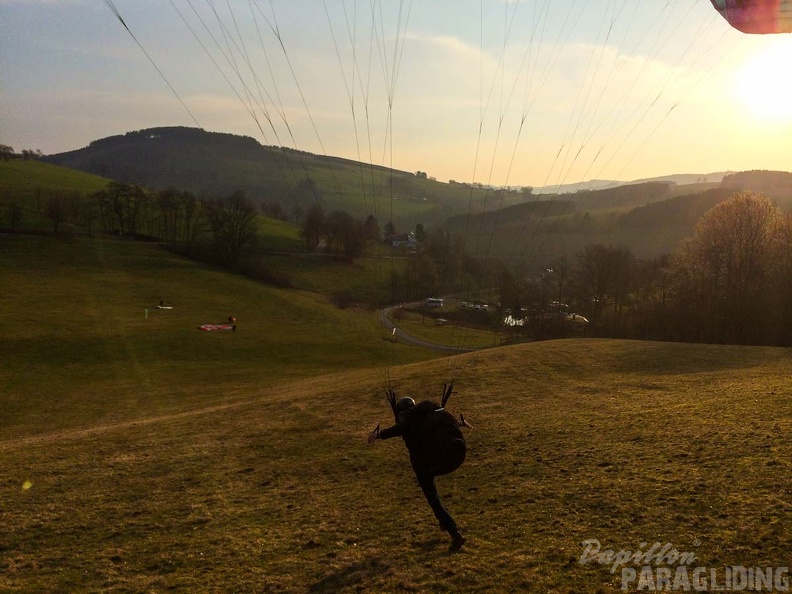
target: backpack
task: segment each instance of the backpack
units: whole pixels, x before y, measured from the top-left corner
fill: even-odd
[[[414,446],[411,450],[411,454],[417,464],[423,469],[435,476],[443,475],[452,472],[461,466],[466,456],[466,442],[457,420],[452,414],[434,402],[427,400],[417,404],[411,420],[412,428],[410,432]]]
[[[461,415],[459,421],[444,408],[453,391],[453,383],[444,385],[441,405],[428,399],[416,405],[410,416],[409,428],[403,436],[410,453],[411,462],[416,471],[430,472],[434,477],[452,472],[461,466],[466,456],[466,443],[460,426],[470,426]],[[386,393],[397,424],[399,420],[396,392],[389,388]]]

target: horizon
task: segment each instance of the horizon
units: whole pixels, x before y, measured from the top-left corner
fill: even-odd
[[[711,176],[718,176],[718,182],[722,181],[720,177],[739,172],[733,171],[714,171],[706,173],[698,172],[668,173],[654,177],[628,180],[592,179],[566,183],[559,186],[545,186],[541,187],[513,185],[504,187],[511,189],[517,189],[527,187],[531,187],[533,191],[551,189],[558,193],[568,193],[564,188],[580,186],[589,186],[582,189],[594,191],[622,185],[627,185],[660,181],[676,177],[700,177],[707,178]],[[160,129],[183,128],[195,130],[201,130],[208,133],[232,134],[217,131],[209,131],[197,128],[178,126],[161,126],[152,128],[146,128],[138,130],[131,130],[125,133],[94,139],[88,142],[85,146],[56,153],[44,153],[43,157],[52,157],[62,154],[79,151],[88,148],[95,142],[136,133]],[[246,135],[231,134],[241,138],[250,138],[256,141],[261,147],[288,149],[291,147],[280,147],[261,144],[256,138]],[[318,155],[314,153],[309,153],[315,156],[321,156],[333,159],[348,159],[335,155]],[[457,180],[458,183],[469,184],[478,183],[464,180]],[[393,170],[408,174],[415,173],[408,171],[394,168]],[[494,190],[504,186],[490,185]],[[679,185],[688,185],[683,182],[675,181]],[[442,180],[434,180],[443,183],[448,183]],[[688,182],[692,184],[698,182]],[[541,194],[545,192],[537,192]]]
[[[260,143],[375,164],[405,171],[423,171],[437,179],[497,186],[552,188],[604,179],[623,183],[678,174],[669,171],[711,172],[789,169],[788,155],[792,145],[792,84],[781,75],[792,58],[792,35],[746,35],[733,30],[705,0],[615,8],[603,0],[558,2],[541,8],[512,1],[372,2],[374,8],[311,2],[297,4],[235,1],[213,12],[174,0],[167,9],[151,1],[94,3],[83,0],[0,0],[0,52],[5,78],[0,94],[1,142],[17,149],[38,149],[48,154],[77,150],[93,140],[153,127],[184,126],[253,137]]]

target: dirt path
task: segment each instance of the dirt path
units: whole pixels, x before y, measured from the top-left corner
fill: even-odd
[[[163,415],[102,424],[83,428],[66,429],[23,437],[0,439],[0,452],[27,446],[67,439],[79,439],[89,436],[137,427],[143,427],[149,425],[214,413],[257,404],[271,397],[271,391],[256,397],[202,408],[170,413]],[[456,354],[470,352],[474,349],[435,344],[412,336],[396,327],[395,334],[396,338],[405,343],[432,350]],[[390,307],[379,311],[379,319],[382,326],[392,332],[394,327],[388,316],[394,308]]]
[[[244,400],[209,406],[203,408],[171,413],[152,417],[147,417],[126,421],[102,424],[89,427],[74,429],[69,429],[23,437],[11,438],[0,440],[0,452],[21,447],[60,440],[75,439],[136,427],[141,427],[153,424],[214,413],[256,404],[267,399],[269,394]]]

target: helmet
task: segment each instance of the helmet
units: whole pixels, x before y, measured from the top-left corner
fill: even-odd
[[[402,397],[396,404],[396,409],[395,409],[398,422],[405,422],[408,416],[412,410],[416,407],[416,403],[412,398],[408,397]]]

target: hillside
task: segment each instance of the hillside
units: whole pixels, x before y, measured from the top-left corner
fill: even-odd
[[[720,183],[725,177],[735,172],[732,171],[719,171],[721,172],[699,173],[674,174],[652,178],[640,179],[629,182],[633,184],[652,182],[669,182],[678,186],[683,185],[693,185],[705,183]]]
[[[634,208],[620,217],[619,226],[625,229],[640,229],[644,231],[649,231],[661,228],[674,228],[687,230],[689,235],[698,220],[704,213],[733,195],[733,190],[726,188],[715,188],[695,194],[679,196],[656,202],[640,207]]]
[[[255,139],[188,128],[154,128],[98,140],[79,150],[47,157],[49,161],[154,188],[177,187],[210,198],[241,188],[258,203],[278,203],[286,216],[295,218],[298,210],[319,203],[327,210],[341,209],[361,218],[374,214],[381,229],[392,219],[398,232],[414,229],[419,224],[429,231],[445,227],[469,251],[485,258],[497,257],[542,266],[558,258],[570,258],[592,242],[626,246],[638,257],[652,257],[675,250],[680,240],[690,235],[697,219],[711,206],[733,191],[742,189],[766,194],[784,209],[792,208],[791,173],[762,171],[701,176],[671,175],[653,180],[567,194],[550,195],[501,190],[460,183],[438,183],[421,172],[414,174],[280,148],[261,146]],[[28,187],[27,193],[41,192]]]
[[[372,367],[384,362],[387,351],[397,360],[410,361],[431,356],[415,350],[395,348],[384,340],[374,312],[341,311],[318,293],[274,288],[180,258],[149,244],[112,240],[67,239],[7,235],[0,238],[0,284],[10,289],[0,292],[0,329],[4,338],[0,343],[0,393],[7,396],[0,421],[0,438],[51,430],[133,419],[154,410],[173,413],[200,406],[205,399],[235,400],[240,396],[239,385],[254,383],[261,390],[285,379],[319,375],[353,367]],[[200,324],[224,322],[230,314],[238,317],[238,331],[232,335],[198,332]],[[109,409],[81,398],[88,393],[113,404]],[[302,269],[300,262],[291,263],[297,278]],[[160,299],[173,310],[157,310]]]
[[[706,183],[720,183],[723,178],[733,173],[732,171],[725,172],[713,172],[705,174],[674,174],[650,178],[645,178],[628,181],[604,180],[592,180],[533,189],[535,194],[559,194],[574,193],[585,191],[607,190],[625,185],[634,185],[648,183],[668,183],[679,186]]]
[[[597,563],[580,563],[584,540],[595,539],[616,551],[659,541],[696,554],[696,565],[723,571],[724,566],[777,567],[787,562],[791,509],[787,478],[792,467],[792,398],[787,379],[792,358],[788,349],[576,339],[525,344],[441,359],[412,347],[383,341],[371,315],[329,308],[319,295],[268,288],[131,242],[0,237],[0,283],[15,290],[1,292],[0,347],[0,502],[0,589],[4,591],[467,591],[618,592],[622,572]],[[389,379],[400,394],[438,398],[444,381],[456,379],[450,409],[472,421],[468,458],[461,470],[438,480],[441,495],[469,539],[462,551],[452,557],[410,473],[405,450],[398,440],[365,446],[366,431],[390,420],[383,389]],[[237,333],[199,332],[196,324],[222,320],[231,312],[239,318]],[[162,298],[173,310],[152,308]]]
[[[80,149],[45,157],[47,161],[82,171],[110,177],[116,180],[158,189],[176,187],[204,197],[223,196],[240,189],[257,202],[279,202],[287,213],[320,202],[327,210],[342,209],[360,217],[372,214],[387,221],[393,207],[394,221],[412,227],[418,220],[437,222],[451,210],[461,208],[472,197],[476,203],[484,197],[486,190],[472,190],[461,185],[445,184],[415,174],[328,156],[322,156],[284,148],[263,146],[252,138],[180,127],[168,127],[143,130],[97,140]]]
[[[49,162],[122,181],[158,189],[174,187],[209,197],[228,194],[240,188],[258,202],[280,202],[288,214],[298,207],[307,207],[319,200],[329,210],[340,208],[358,216],[373,214],[379,219],[390,218],[392,207],[394,220],[403,228],[411,228],[417,223],[436,227],[451,216],[497,209],[502,204],[510,205],[525,201],[526,197],[517,191],[509,192],[506,200],[501,200],[496,190],[454,182],[448,184],[437,182],[426,176],[338,158],[261,145],[253,138],[181,127],[168,127],[143,130],[97,140],[81,149],[44,157]],[[679,182],[692,185],[706,176],[672,176],[630,183],[608,181],[595,185],[581,185],[571,197],[581,211],[643,205],[659,199]],[[713,174],[705,178],[720,181],[721,174]],[[556,193],[562,194],[571,190],[566,187],[556,189]]]
[[[28,160],[14,160],[0,161],[0,192],[7,196],[20,192],[30,192],[34,190],[66,192],[92,192],[103,189],[110,180],[99,176],[85,173],[75,169],[56,165],[32,159]]]
[[[683,239],[692,235],[697,222],[706,211],[741,190],[755,192],[770,197],[784,211],[792,211],[792,184],[787,182],[789,174],[774,172],[751,173],[726,177],[723,185],[714,183],[691,183],[679,186],[668,182],[652,182],[624,185],[610,189],[579,192],[575,194],[561,194],[550,200],[544,195],[535,196],[533,200],[522,204],[506,206],[499,211],[461,215],[449,219],[449,228],[458,232],[467,232],[467,246],[476,246],[479,254],[515,260],[523,260],[542,265],[559,258],[571,258],[588,244],[599,243],[628,247],[637,257],[652,257],[673,252]]]
[[[119,323],[124,304],[101,298],[92,284],[85,291],[103,325],[71,326],[78,344],[91,339],[104,346],[78,356],[64,326],[29,324],[12,335],[4,353],[3,420],[0,463],[3,489],[0,588],[6,591],[161,591],[166,590],[332,592],[371,591],[458,591],[616,592],[621,586],[621,571],[596,562],[580,563],[584,540],[597,539],[603,548],[635,550],[642,543],[671,543],[677,550],[696,554],[696,566],[717,568],[722,583],[724,566],[784,567],[792,508],[785,494],[792,455],[792,402],[786,379],[791,360],[789,350],[600,340],[568,340],[520,345],[444,360],[389,368],[400,394],[437,396],[452,367],[458,380],[449,408],[471,420],[468,459],[460,470],[437,481],[441,495],[469,538],[462,552],[452,556],[409,472],[406,452],[398,440],[365,446],[365,434],[378,422],[388,423],[381,369],[331,370],[313,344],[333,342],[336,327],[320,326],[298,338],[272,318],[269,329],[287,351],[301,341],[307,349],[276,366],[268,362],[279,346],[273,342],[249,354],[254,312],[245,307],[236,336],[169,331],[175,349],[146,354],[142,324]],[[26,365],[23,349],[30,339],[52,343],[50,357]],[[185,291],[202,301],[210,281],[177,276]],[[221,289],[246,301],[244,287],[234,284]],[[58,301],[42,302],[33,311],[59,309]],[[144,332],[162,334],[164,320]],[[7,404],[25,402],[27,415]],[[57,360],[57,350],[76,353]],[[26,381],[37,388],[19,393]],[[361,365],[355,355],[346,364]]]
[[[788,172],[761,170],[763,171],[750,171],[735,173],[724,178],[722,183],[724,187],[739,190],[757,192],[763,194],[786,208],[792,208],[792,173]]]
[[[597,243],[627,246],[638,257],[650,257],[674,251],[680,240],[691,235],[697,220],[707,210],[732,194],[733,190],[719,188],[701,189],[705,184],[677,187],[669,183],[652,182],[644,184],[626,185],[611,189],[560,195],[554,200],[541,200],[546,196],[537,196],[535,201],[506,207],[497,213],[480,213],[470,217],[459,216],[449,219],[449,228],[458,232],[467,231],[468,245],[477,247],[479,253],[514,260],[522,259],[539,265],[548,264],[559,258],[572,258],[588,244]]]
[[[93,193],[105,188],[111,180],[65,167],[31,159],[15,159],[11,160],[0,160],[0,230],[51,230],[51,224],[45,215],[50,200],[57,200],[64,204],[69,204],[73,220],[79,218],[79,203]]]
[[[575,193],[571,199],[577,211],[583,212],[600,209],[623,208],[640,206],[659,201],[667,197],[673,191],[675,184],[667,182],[648,182],[639,184],[629,184],[606,190],[586,191]]]

